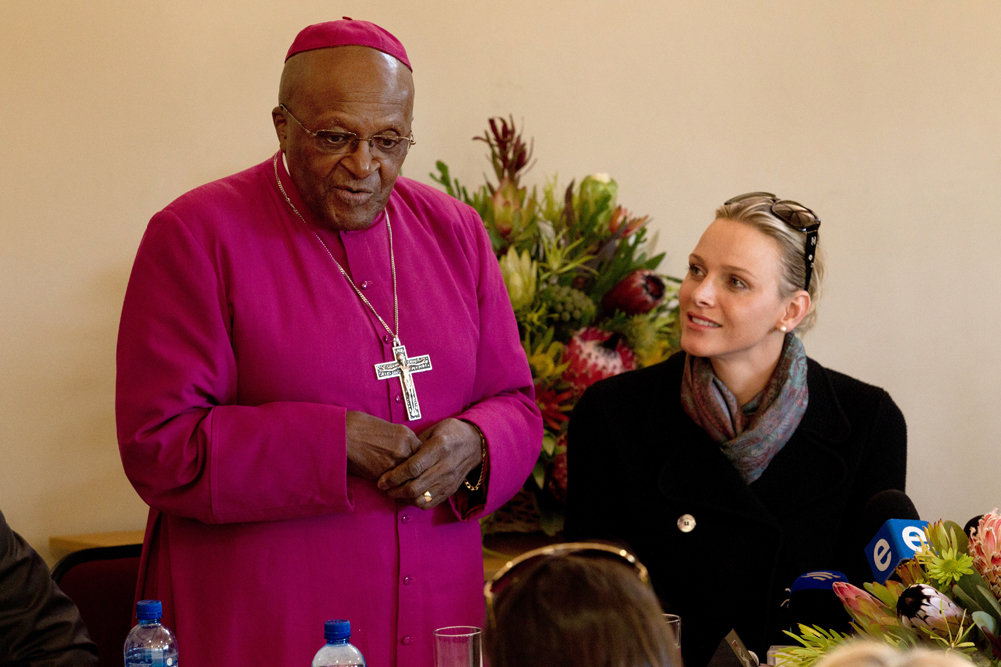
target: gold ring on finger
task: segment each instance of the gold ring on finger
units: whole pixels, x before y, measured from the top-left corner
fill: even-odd
[[[432,495],[430,491],[426,491],[422,494],[426,504],[431,502],[432,500]]]

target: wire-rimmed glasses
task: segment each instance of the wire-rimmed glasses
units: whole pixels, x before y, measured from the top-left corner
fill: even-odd
[[[399,159],[405,156],[410,147],[416,143],[412,133],[406,137],[392,134],[377,134],[370,137],[361,137],[355,133],[344,131],[320,130],[314,131],[306,127],[284,104],[278,105],[307,133],[312,137],[318,150],[329,155],[342,155],[354,153],[362,141],[367,142],[371,153],[377,157],[392,159]]]

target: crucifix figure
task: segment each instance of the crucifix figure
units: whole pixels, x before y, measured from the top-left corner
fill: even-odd
[[[392,350],[395,360],[390,362],[379,363],[374,365],[378,381],[399,376],[402,389],[403,397],[409,421],[419,420],[422,416],[412,376],[413,373],[427,371],[432,369],[429,355],[423,355],[418,357],[408,358],[405,346],[396,338]]]

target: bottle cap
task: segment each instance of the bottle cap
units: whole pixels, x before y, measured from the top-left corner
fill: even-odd
[[[324,636],[327,641],[349,639],[351,635],[351,630],[350,621],[341,619],[342,620],[329,620],[325,622],[324,629]]]
[[[162,603],[158,600],[142,600],[136,603],[136,614],[137,620],[159,620],[162,616]]]

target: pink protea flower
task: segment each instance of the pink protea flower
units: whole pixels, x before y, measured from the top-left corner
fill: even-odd
[[[663,279],[653,271],[644,269],[639,269],[630,273],[605,294],[602,300],[603,307],[610,311],[619,310],[628,315],[635,315],[649,312],[659,305],[663,301],[665,294],[665,284]]]
[[[987,583],[996,597],[1001,597],[1001,517],[996,507],[992,512],[985,514],[971,533],[968,552],[972,558],[974,567]]]
[[[885,629],[899,625],[896,615],[876,598],[865,591],[851,584],[844,582],[834,582],[832,586],[834,591],[859,628],[870,635],[878,636]]]
[[[637,367],[634,353],[626,344],[621,335],[592,327],[587,327],[576,332],[564,349],[563,362],[569,364],[561,378],[570,385],[577,396],[581,395],[588,386],[598,381]]]
[[[898,599],[896,612],[903,626],[910,628],[920,630],[946,638],[958,636],[964,613],[951,599],[933,587],[926,584],[915,584],[905,589]]]

